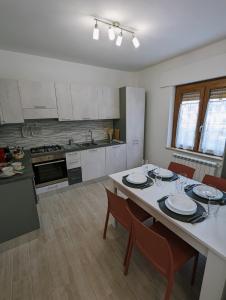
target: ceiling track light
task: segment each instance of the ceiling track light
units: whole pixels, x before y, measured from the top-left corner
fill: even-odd
[[[93,31],[93,39],[95,40],[99,40],[100,32],[98,26],[98,22],[104,24],[108,26],[108,37],[110,41],[111,41],[115,40],[116,34],[117,29],[120,29],[120,32],[117,37],[116,42],[115,41],[116,46],[120,47],[122,43],[123,37],[123,31],[128,33],[132,34],[132,42],[134,47],[137,48],[140,46],[140,43],[138,39],[135,35],[135,32],[125,27],[123,27],[119,24],[121,23],[106,20],[97,18],[94,18],[95,23]]]
[[[97,22],[97,19],[96,21],[93,32],[93,39],[95,40],[99,40],[99,30]]]
[[[116,40],[116,46],[120,47],[122,43],[123,38],[122,29]]]
[[[109,40],[113,41],[115,38],[115,32],[113,27],[111,25],[108,30],[108,34]]]
[[[132,41],[135,48],[138,48],[140,45],[140,43],[137,37],[133,35],[133,37]]]

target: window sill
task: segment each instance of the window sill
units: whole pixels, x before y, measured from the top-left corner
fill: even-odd
[[[167,150],[173,150],[171,151],[181,152],[186,154],[190,154],[194,156],[197,156],[210,159],[217,161],[223,161],[223,157],[219,157],[206,154],[190,151],[188,150],[180,149],[172,147],[166,147]]]

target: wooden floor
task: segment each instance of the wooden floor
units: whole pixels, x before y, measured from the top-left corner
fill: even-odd
[[[123,274],[122,262],[124,257],[127,238],[127,232],[119,226],[116,230],[110,223],[108,228],[107,241],[102,240],[102,236],[107,204],[104,185],[110,186],[110,181],[104,180],[62,190],[55,191],[41,196],[38,206],[41,228],[38,232],[26,235],[0,245],[0,300],[21,299],[19,300],[36,299],[43,300],[48,299],[61,300],[68,299],[111,300],[115,299],[132,300],[138,299],[143,300],[155,300],[162,299],[166,283],[165,279],[135,250],[127,278]],[[197,280],[194,287],[190,287],[191,261],[176,275],[176,280],[172,296],[173,300],[189,300],[198,299],[202,279],[205,260],[202,258],[199,263]]]

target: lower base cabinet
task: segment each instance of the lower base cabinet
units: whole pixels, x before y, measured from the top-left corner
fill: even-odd
[[[122,144],[124,145],[118,145],[106,147],[106,173],[107,175],[119,172],[125,170],[126,170],[126,144]]]
[[[104,147],[102,148],[98,148],[81,151],[81,157],[82,173],[82,177],[83,181],[86,181],[104,176],[106,175],[105,164],[105,149]]]
[[[127,156],[126,154],[127,159],[127,163],[126,168],[129,169],[135,168],[140,166],[142,164],[143,156],[143,142],[139,140],[134,140],[132,141],[127,143]]]
[[[0,192],[1,196],[0,207],[0,243],[37,229],[40,227],[37,209],[36,204],[36,196],[33,183],[33,178],[26,178],[28,179],[18,180],[11,183],[3,184],[0,185]]]

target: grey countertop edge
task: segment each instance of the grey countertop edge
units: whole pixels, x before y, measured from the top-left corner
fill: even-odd
[[[24,151],[25,155],[23,159],[16,161],[21,161],[25,168],[23,172],[23,174],[17,174],[11,177],[7,178],[0,178],[0,185],[6,184],[25,179],[34,177],[30,152],[30,150],[26,150]],[[96,143],[100,143],[97,145],[92,145],[88,147],[82,148],[79,147],[75,145],[69,146],[71,145],[62,145],[64,149],[62,152],[68,153],[71,152],[81,151],[98,148],[114,146],[126,144],[126,142],[124,141],[109,143],[105,141],[96,141]],[[42,155],[44,154],[39,154]]]
[[[109,143],[108,143],[105,141],[94,141],[98,144],[96,145],[90,145],[92,146],[82,148],[75,145],[62,145],[64,148],[65,153],[80,151],[82,151],[92,149],[106,147],[121,145],[126,144],[126,142],[124,141]]]

